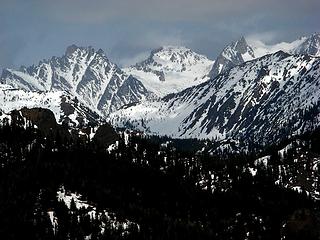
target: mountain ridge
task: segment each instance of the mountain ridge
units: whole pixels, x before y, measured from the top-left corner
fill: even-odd
[[[319,96],[317,86],[319,79],[319,72],[320,58],[304,55],[291,55],[281,51],[239,65],[222,74],[206,82],[178,93],[165,96],[160,102],[142,103],[111,114],[111,123],[123,125],[129,123],[137,128],[156,134],[182,138],[187,137],[203,138],[252,137],[257,129],[267,135],[256,134],[256,140],[263,142],[274,135],[280,135],[282,125],[284,129],[293,128],[292,131],[298,131],[298,125],[302,128],[307,128],[308,123],[299,118],[310,108],[318,106]],[[268,119],[274,123],[266,124],[264,119]],[[299,124],[295,127],[291,127],[295,124]],[[300,97],[300,101],[296,100]]]
[[[283,51],[292,54],[303,54],[310,55],[316,57],[320,56],[320,33],[315,33],[309,36],[305,36],[291,42],[283,42],[271,45],[264,44],[263,42],[252,39],[248,41],[242,36],[237,40],[227,45],[220,53],[216,58],[215,63],[210,71],[209,76],[212,78],[216,77],[219,74],[226,71],[235,66],[254,59],[261,57],[265,55],[274,53],[278,51]]]
[[[53,57],[47,60],[40,61],[38,65],[33,65],[29,67],[21,67],[20,71],[5,69],[0,80],[12,86],[10,98],[13,103],[3,101],[9,106],[45,107],[52,108],[57,117],[61,112],[60,100],[55,100],[64,96],[80,102],[79,111],[85,113],[88,108],[99,117],[106,118],[121,126],[135,126],[150,133],[162,135],[166,134],[178,137],[219,138],[234,137],[241,137],[241,131],[252,135],[254,131],[252,126],[264,128],[262,119],[255,121],[257,117],[257,112],[262,111],[261,115],[265,116],[269,111],[268,119],[278,107],[261,101],[282,101],[279,105],[295,100],[296,96],[288,93],[286,89],[296,91],[291,85],[297,86],[299,96],[305,100],[311,101],[309,96],[302,95],[303,85],[310,87],[308,94],[313,97],[312,103],[316,105],[297,106],[299,113],[293,113],[293,118],[303,117],[309,107],[317,107],[316,87],[318,74],[317,65],[313,65],[319,58],[312,56],[309,52],[317,54],[318,40],[319,34],[315,34],[308,38],[301,38],[288,45],[280,45],[269,49],[275,49],[285,46],[283,50],[258,57],[259,53],[256,47],[251,47],[247,40],[243,37],[229,45],[223,50],[215,62],[185,47],[166,46],[153,50],[148,58],[132,67],[144,74],[150,74],[144,79],[131,73],[127,68],[123,70],[109,60],[105,53],[100,49],[96,51],[93,47],[79,47],[75,45],[69,46],[62,57]],[[217,66],[225,61],[227,65],[216,76],[209,78],[208,74],[211,66]],[[292,127],[289,122],[294,120],[285,118],[283,124]],[[4,106],[0,110],[7,111],[8,107]],[[53,102],[44,96],[52,96]],[[290,104],[283,107],[292,110]],[[287,95],[286,99],[282,99],[282,94]],[[267,94],[263,99],[260,94]],[[276,128],[276,136],[280,130]],[[273,115],[276,122],[277,115]],[[59,95],[56,99],[55,94]]]
[[[110,61],[101,49],[95,51],[93,47],[79,47],[75,45],[70,45],[66,50],[65,54],[61,57],[52,57],[50,60],[40,61],[38,65],[33,65],[28,68],[24,67],[19,71],[8,69],[3,70],[1,78],[3,82],[17,88],[29,91],[50,91],[55,90],[64,91],[76,97],[95,109],[95,111],[99,111],[106,115],[115,110],[120,106],[149,97],[152,94],[140,86],[142,85],[138,79],[133,81],[132,77],[126,74],[115,64]],[[131,91],[128,89],[125,91],[119,92],[123,84],[130,88],[140,89],[134,94],[128,95],[127,97],[121,96]]]

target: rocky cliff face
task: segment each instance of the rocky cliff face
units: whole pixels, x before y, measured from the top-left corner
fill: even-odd
[[[244,37],[241,37],[240,39],[236,41],[231,43],[231,44],[224,48],[217,58],[209,74],[212,79],[221,73],[222,73],[227,71],[233,67],[241,64],[245,62],[246,61],[254,59],[255,57],[253,49],[248,45]]]

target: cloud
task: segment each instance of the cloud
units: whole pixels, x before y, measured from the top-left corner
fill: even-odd
[[[24,49],[26,45],[25,41],[21,37],[17,36],[9,36],[4,35],[0,36],[0,72],[2,70],[1,69],[7,67],[9,68],[16,67],[15,62],[15,61],[19,56],[22,50]]]
[[[307,12],[316,14],[320,5],[319,0],[240,0],[179,0],[90,0],[57,0],[53,1],[45,0],[28,0],[39,13],[43,13],[43,15],[56,20],[71,23],[86,23],[91,24],[104,23],[110,21],[119,21],[119,19],[134,21],[161,21],[165,22],[176,21],[203,21],[207,22],[211,20],[216,21],[222,18],[227,18],[235,16],[246,16],[246,17],[265,12],[270,16],[281,14],[289,14]]]
[[[265,43],[267,43],[274,42],[277,38],[277,33],[273,31],[265,31],[267,32],[262,32],[250,34],[246,36],[246,39],[250,41],[261,41]]]
[[[176,29],[170,30],[163,29],[155,30],[144,32],[144,28],[129,34],[131,39],[123,38],[112,45],[107,53],[113,61],[117,62],[120,66],[126,66],[131,65],[140,61],[147,57],[150,53],[151,50],[158,48],[165,45],[174,45],[178,46],[187,45],[188,41],[183,38],[180,31]]]
[[[185,0],[60,0],[1,0],[0,14],[0,67],[13,65],[17,63],[29,65],[42,58],[61,54],[68,44],[92,45],[97,48],[106,49],[109,57],[118,64],[125,65],[139,59],[146,53],[153,49],[163,45],[184,45],[210,57],[214,58],[225,45],[243,35],[271,43],[282,41],[291,41],[300,36],[320,30],[319,0]]]
[[[132,56],[126,56],[121,58],[117,61],[119,66],[124,67],[128,67],[140,62],[146,59],[150,54],[150,52],[148,51],[144,52],[135,54]]]

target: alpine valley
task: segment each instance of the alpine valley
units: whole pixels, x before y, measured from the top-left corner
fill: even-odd
[[[131,66],[121,67],[111,61],[103,50],[73,45],[69,46],[61,57],[51,57],[28,67],[22,66],[18,69],[3,69],[0,86],[0,238],[9,239],[208,239],[320,239],[320,147],[320,34],[316,33],[290,42],[268,45],[260,41],[242,37],[227,45],[213,60],[184,46],[164,46],[152,51],[147,58]]]

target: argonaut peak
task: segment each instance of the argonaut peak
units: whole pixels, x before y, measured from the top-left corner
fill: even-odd
[[[81,101],[93,109],[101,112],[106,115],[122,106],[132,102],[136,102],[149,96],[149,92],[142,88],[140,82],[130,80],[130,87],[141,90],[133,94],[130,90],[124,91],[122,85],[125,83],[129,76],[108,59],[102,49],[96,50],[92,47],[79,47],[73,44],[67,47],[65,54],[61,57],[52,57],[51,59],[40,62],[39,64],[24,68],[20,71],[5,69],[1,75],[2,82],[9,84],[14,87],[30,91],[54,91],[59,90],[75,96]],[[129,94],[127,97],[121,94]]]

